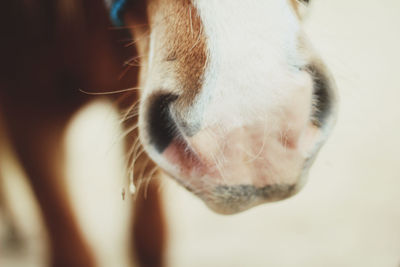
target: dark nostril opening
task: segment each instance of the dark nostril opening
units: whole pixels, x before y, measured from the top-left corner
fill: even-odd
[[[329,81],[327,77],[323,73],[320,69],[313,65],[306,67],[313,78],[314,88],[314,96],[316,99],[315,109],[313,115],[315,119],[314,123],[319,127],[323,125],[326,119],[329,115],[331,111],[331,96],[329,91],[331,86]]]
[[[150,101],[150,107],[148,111],[148,125],[150,142],[156,149],[160,154],[164,151],[172,141],[177,134],[177,128],[175,123],[171,115],[170,108],[170,104],[177,99],[178,96],[176,95],[162,93],[153,95]]]

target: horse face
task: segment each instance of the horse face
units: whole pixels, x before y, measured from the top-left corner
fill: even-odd
[[[185,187],[204,200],[208,206],[220,213],[235,213],[261,203],[287,198],[297,192],[303,185],[310,165],[327,136],[334,120],[335,103],[334,84],[321,61],[312,49],[302,31],[300,9],[298,1],[274,0],[257,1],[249,0],[149,0],[132,7],[125,17],[128,25],[132,27],[141,60],[140,88],[142,87],[139,123],[140,139],[147,153],[155,163]]]

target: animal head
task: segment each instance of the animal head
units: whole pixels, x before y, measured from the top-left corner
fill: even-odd
[[[123,16],[126,26],[131,27],[140,59],[140,102],[139,135],[146,152],[156,164],[186,188],[201,198],[210,207],[220,213],[236,213],[261,203],[284,199],[296,193],[304,185],[308,171],[319,149],[326,139],[335,119],[335,85],[326,68],[310,44],[302,29],[302,15],[308,1],[284,0],[133,0],[127,3]]]

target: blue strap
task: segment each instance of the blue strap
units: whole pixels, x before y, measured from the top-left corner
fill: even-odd
[[[115,26],[122,26],[124,25],[123,16],[124,13],[126,8],[129,1],[130,0],[114,0],[111,5],[110,11],[110,15],[112,22]]]

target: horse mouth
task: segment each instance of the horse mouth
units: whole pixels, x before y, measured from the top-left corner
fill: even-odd
[[[175,140],[163,151],[163,155],[173,166],[179,166],[179,169],[174,172],[170,173],[181,185],[204,201],[209,208],[220,214],[233,214],[238,213],[263,203],[277,201],[288,198],[298,192],[301,187],[296,181],[288,183],[277,183],[260,186],[253,184],[225,184],[222,178],[218,177],[220,173],[210,164],[205,163],[204,159],[193,151],[184,140]],[[211,178],[213,182],[205,186],[204,181]]]

